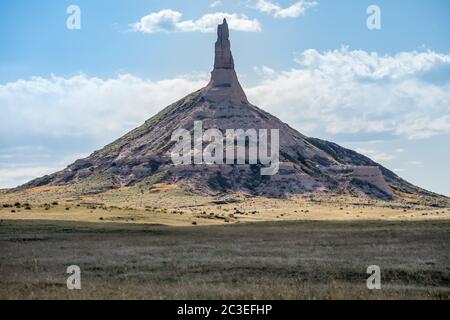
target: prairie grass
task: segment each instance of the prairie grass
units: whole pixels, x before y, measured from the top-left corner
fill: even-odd
[[[0,224],[0,297],[6,299],[450,299],[450,220],[422,221],[304,221],[243,223],[226,225],[181,227],[113,222],[91,222],[36,220],[2,220]],[[80,265],[82,289],[71,291],[66,288],[66,267],[73,264]],[[370,290],[366,289],[366,267],[374,264],[380,266],[382,290]]]

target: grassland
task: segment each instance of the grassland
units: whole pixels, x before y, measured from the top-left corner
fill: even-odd
[[[3,298],[48,299],[173,299],[362,299],[450,299],[450,247],[450,220],[397,222],[377,221],[332,222],[326,221],[266,222],[194,227],[176,227],[141,224],[99,223],[34,220],[2,220],[0,227],[0,293]],[[381,266],[382,290],[368,290],[366,286],[366,267],[372,264]],[[66,267],[73,264],[81,267],[82,289],[71,291],[66,288]]]
[[[100,193],[83,193],[73,187],[44,187],[15,192],[0,191],[0,298],[15,299],[113,299],[385,299],[450,299],[450,209],[445,200],[421,199],[405,199],[391,202],[343,197],[324,198],[312,197],[277,199],[251,197],[247,195],[213,196],[192,195],[169,185],[155,185],[145,192],[138,188],[126,188]],[[82,274],[82,289],[73,291],[66,289],[66,267],[73,264],[80,265]],[[382,290],[366,289],[367,267],[374,264],[381,267]]]
[[[82,193],[76,186],[58,187],[40,187],[13,193],[4,191],[0,193],[0,219],[27,220],[33,219],[90,222],[119,222],[157,224],[180,226],[229,224],[250,222],[312,220],[317,221],[359,221],[376,220],[399,221],[434,220],[450,220],[450,205],[447,199],[414,199],[391,201],[387,202],[371,199],[340,197],[308,197],[284,199],[253,197],[243,194],[209,196],[188,194],[185,190],[175,188],[171,185],[157,185],[148,192],[138,188],[122,188],[100,193]]]

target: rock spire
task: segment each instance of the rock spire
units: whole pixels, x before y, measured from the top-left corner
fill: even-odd
[[[217,34],[217,40],[215,44],[215,56],[214,69],[234,69],[234,63],[230,47],[229,34],[228,25],[225,18],[222,25],[218,25]]]
[[[205,89],[206,89],[205,97],[214,102],[230,101],[235,104],[249,103],[248,102],[247,98],[238,80],[234,67],[234,62],[230,47],[229,32],[227,21],[224,19],[222,24],[218,25],[217,34],[217,40],[215,44],[215,51],[214,68],[211,74],[211,80]]]

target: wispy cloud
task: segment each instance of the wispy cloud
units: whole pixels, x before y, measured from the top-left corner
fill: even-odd
[[[253,7],[258,10],[265,13],[270,14],[276,18],[293,18],[305,15],[307,9],[317,6],[319,2],[313,1],[299,1],[285,8],[281,7],[278,3],[267,0],[257,0]]]
[[[0,166],[0,188],[10,188],[15,187],[37,177],[46,175],[54,172],[63,168],[58,167],[41,166],[31,164],[27,166],[22,165],[20,166],[6,167]]]
[[[70,163],[78,159],[86,157],[90,151],[78,153],[73,150],[75,146],[68,144],[67,149],[60,146],[42,145],[28,145],[22,143],[30,143],[30,141],[16,141],[23,144],[12,147],[5,147],[0,144],[0,188],[9,188],[18,186],[37,177],[55,172],[64,168]],[[42,140],[38,143],[45,143]]]
[[[258,75],[261,75],[265,77],[270,77],[276,74],[275,70],[269,67],[262,65],[264,66],[254,66],[253,69]]]
[[[394,156],[387,154],[383,152],[376,151],[371,149],[360,148],[356,148],[355,151],[364,155],[378,162],[382,162],[391,160],[395,158]]]
[[[224,5],[223,4],[221,0],[217,0],[213,2],[209,5],[211,6],[209,7],[214,8]]]
[[[195,20],[182,20],[182,13],[180,12],[169,9],[165,9],[158,12],[151,13],[143,17],[137,22],[131,25],[133,31],[146,33],[169,32],[215,32],[218,24],[222,23],[223,19],[226,18],[230,29],[237,31],[252,32],[257,32],[261,31],[261,25],[257,19],[252,19],[243,14],[229,13],[219,12],[206,14]]]

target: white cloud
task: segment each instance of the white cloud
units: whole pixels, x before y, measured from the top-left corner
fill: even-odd
[[[223,19],[226,18],[230,29],[237,31],[253,32],[257,32],[261,31],[261,25],[257,19],[249,19],[245,14],[227,13],[219,12],[206,14],[195,20],[181,20],[182,13],[170,9],[166,9],[155,13],[151,13],[141,18],[139,22],[132,24],[132,29],[137,32],[149,33],[164,32],[215,32],[218,24],[222,23]]]
[[[355,151],[364,155],[365,155],[375,161],[379,162],[388,161],[394,159],[395,157],[391,155],[385,154],[387,153],[379,152],[374,150],[362,148],[356,148]]]
[[[299,1],[286,8],[283,8],[277,3],[266,0],[258,0],[254,6],[259,11],[273,15],[276,18],[292,18],[301,16],[305,15],[307,9],[314,7],[319,3],[315,1]]]
[[[276,74],[275,70],[269,67],[265,66],[260,66],[262,67],[256,66],[254,66],[253,69],[258,75],[261,75],[265,77],[270,77]]]
[[[211,9],[212,8],[218,7],[223,5],[221,0],[217,0],[213,2],[210,4]]]
[[[38,166],[30,164],[29,166],[20,166],[0,167],[0,188],[10,188],[15,187],[37,177],[46,175],[62,169],[58,167]]]
[[[55,147],[50,145],[46,146],[34,144],[30,145],[23,144],[10,147],[5,147],[0,144],[0,188],[9,188],[18,186],[31,180],[37,177],[52,173],[61,170],[71,163],[78,159],[85,158],[92,150],[86,150],[80,153],[74,152],[74,146],[68,143],[68,148],[65,149],[60,146]],[[22,141],[18,143],[31,143],[31,141]],[[39,137],[44,138],[41,134]]]
[[[398,80],[410,76],[418,75],[421,72],[428,71],[434,67],[445,65],[450,65],[450,55],[437,53],[429,50],[421,52],[414,51],[408,52],[401,52],[394,55],[386,55],[382,56],[375,52],[369,52],[362,50],[350,50],[348,46],[343,46],[338,50],[329,51],[321,53],[313,49],[306,50],[295,59],[297,63],[306,68],[313,68],[323,72],[332,73],[337,76],[348,78],[352,77],[370,80]]]
[[[360,50],[351,51],[344,47],[339,50],[320,52],[313,50],[306,50],[296,58],[298,66],[288,71],[277,72],[257,85],[247,89],[247,94],[253,103],[262,107],[309,134],[327,133],[332,134],[350,134],[365,133],[374,135],[379,134],[387,134],[416,139],[425,138],[450,132],[450,75],[446,81],[436,82],[428,81],[427,76],[436,70],[450,67],[450,55],[436,53],[432,51],[420,52],[402,52],[395,55],[381,55]]]
[[[423,164],[421,161],[408,161],[407,164],[411,165],[420,166]]]
[[[250,101],[285,120],[301,131],[308,129],[306,133],[387,133],[413,139],[423,138],[450,132],[450,80],[444,83],[433,83],[420,79],[423,72],[444,65],[450,65],[450,56],[429,51],[421,52],[402,53],[392,56],[381,56],[363,51],[351,51],[345,49],[323,52],[307,50],[297,58],[298,67],[287,71],[278,72],[266,66],[253,68],[265,76],[257,85],[245,89]],[[82,74],[67,78],[52,76],[48,78],[36,77],[0,85],[0,106],[3,119],[9,119],[0,126],[0,135],[43,134],[53,136],[108,136],[113,137],[138,124],[177,99],[206,85],[209,77],[206,73],[193,76],[179,76],[172,79],[150,81],[126,73],[110,79],[89,77]]]
[[[412,139],[424,138],[450,132],[450,80],[444,83],[433,83],[420,79],[424,72],[443,65],[450,65],[450,56],[429,51],[402,53],[392,56],[381,56],[363,51],[351,51],[345,49],[323,52],[307,50],[297,58],[298,67],[287,71],[278,72],[266,66],[255,67],[254,70],[266,76],[256,85],[245,89],[250,101],[283,119],[307,134],[326,132],[332,134],[387,133]],[[102,79],[81,74],[68,78],[53,76],[49,78],[36,77],[0,85],[0,106],[3,119],[9,119],[0,126],[0,135],[43,134],[53,136],[105,136],[114,137],[138,124],[177,99],[204,86],[210,77],[206,74],[192,76],[179,76],[172,79],[150,81],[128,74],[120,75],[115,78]]]
[[[5,136],[19,136],[25,134],[31,135],[60,136],[116,137],[120,134],[142,122],[165,106],[205,85],[208,79],[206,74],[195,76],[181,76],[171,79],[156,81],[145,80],[128,74],[120,75],[116,78],[104,79],[89,77],[81,74],[68,78],[53,76],[49,78],[34,77],[29,80],[19,80],[15,82],[0,85],[0,105],[2,118],[11,120],[4,122],[0,128],[0,135]]]

